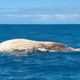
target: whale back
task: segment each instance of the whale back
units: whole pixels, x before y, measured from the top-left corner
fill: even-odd
[[[52,42],[41,41],[37,41],[25,39],[11,39],[13,40],[8,40],[1,43],[0,44],[0,52],[20,52],[18,53],[23,52],[23,53],[27,52],[40,51],[74,51],[75,50],[76,52],[77,48],[76,50],[70,47],[69,47],[66,45],[60,43]]]
[[[41,45],[41,47],[46,49],[49,50],[62,51],[66,51],[70,50],[68,51],[72,50],[72,48],[67,46],[68,45],[60,44],[62,43],[50,42],[45,42],[44,44],[44,41]]]

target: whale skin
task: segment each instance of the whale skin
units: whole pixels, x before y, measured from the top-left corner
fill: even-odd
[[[24,53],[36,51],[43,51],[41,52],[46,51],[52,52],[59,51],[71,51],[74,49],[72,48],[60,43],[47,41],[39,41],[24,39],[10,39],[12,40],[8,40],[0,43],[0,52],[4,52],[13,53],[17,52],[18,53]]]

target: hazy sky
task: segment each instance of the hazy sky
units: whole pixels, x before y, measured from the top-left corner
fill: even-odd
[[[44,23],[42,24],[49,23],[47,24],[52,23],[72,23],[70,24],[75,23],[80,23],[80,0],[0,0],[0,23],[11,23],[9,24],[14,23],[28,23],[26,24],[30,23],[34,24],[37,23],[35,24],[40,23]]]

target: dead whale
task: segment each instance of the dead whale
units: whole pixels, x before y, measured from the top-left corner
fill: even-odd
[[[27,53],[35,51],[43,51],[41,52],[46,51],[51,52],[55,52],[58,51],[56,52],[65,51],[80,51],[80,49],[75,49],[71,47],[69,47],[66,45],[59,43],[53,42],[39,41],[24,39],[11,39],[13,40],[8,40],[0,43],[0,52],[13,53]]]

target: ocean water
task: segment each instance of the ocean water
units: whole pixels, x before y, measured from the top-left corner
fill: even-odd
[[[33,52],[33,53],[26,55],[28,54],[18,55],[13,55],[4,53],[0,53],[0,80],[80,80],[80,52],[52,52],[54,53],[46,52]],[[63,24],[59,25],[60,24],[56,25],[23,25],[8,25],[4,24],[6,25],[0,25],[0,42],[11,39],[20,38],[25,38],[34,40],[47,41],[53,41],[63,43],[69,46],[76,48],[80,48],[80,25],[72,25],[74,24],[68,25],[67,24],[61,25]]]

